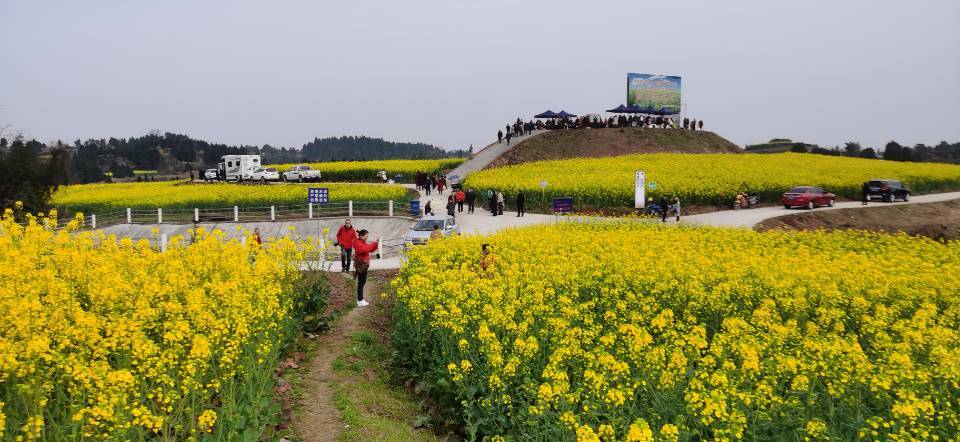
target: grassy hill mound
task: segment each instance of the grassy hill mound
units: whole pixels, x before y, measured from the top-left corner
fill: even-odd
[[[496,167],[542,160],[594,157],[606,157],[640,153],[659,153],[664,152],[687,153],[730,153],[741,152],[741,148],[713,132],[642,128],[610,128],[603,129],[561,130],[549,132],[522,142],[493,161],[489,167]]]

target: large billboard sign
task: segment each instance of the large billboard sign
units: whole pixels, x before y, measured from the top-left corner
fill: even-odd
[[[649,107],[656,109],[667,108],[679,113],[681,109],[681,77],[649,74],[628,73],[627,98],[627,106]]]

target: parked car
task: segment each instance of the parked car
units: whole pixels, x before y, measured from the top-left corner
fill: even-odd
[[[425,215],[419,219],[415,225],[407,232],[404,238],[404,242],[406,246],[415,245],[422,245],[428,242],[435,227],[439,227],[441,232],[445,237],[458,234],[460,233],[460,228],[454,217],[446,215]]]
[[[305,165],[295,165],[283,173],[282,177],[284,181],[297,181],[301,182],[308,181],[319,181],[321,177],[320,171],[314,170],[309,166]]]
[[[276,168],[257,168],[252,174],[252,180],[264,182],[269,181],[280,181],[280,175]]]
[[[218,169],[206,169],[203,177],[205,180],[212,181],[216,180],[219,178],[218,173]]]
[[[869,190],[867,196],[868,200],[878,198],[886,202],[893,202],[900,198],[904,201],[909,201],[911,193],[909,189],[898,180],[886,179],[873,179],[866,183]]]
[[[792,207],[799,206],[811,209],[822,206],[827,206],[832,207],[835,205],[836,195],[826,191],[823,188],[814,186],[799,186],[791,189],[782,195],[782,203],[787,210]]]

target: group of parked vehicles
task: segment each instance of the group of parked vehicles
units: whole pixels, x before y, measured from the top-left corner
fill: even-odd
[[[795,207],[802,207],[808,209],[813,209],[817,207],[833,207],[836,202],[836,195],[819,186],[799,186],[791,189],[782,195],[781,204],[787,209]],[[862,184],[862,197],[864,201],[880,200],[886,202],[894,202],[898,200],[909,201],[911,190],[898,180],[890,179],[875,179]],[[739,208],[739,204],[735,205]]]
[[[264,167],[261,163],[260,155],[227,155],[222,157],[216,169],[206,169],[202,178],[207,181],[231,181],[238,182],[249,181],[256,182],[283,181],[297,182],[320,181],[321,171],[312,169],[309,165],[297,165],[281,173],[276,168]]]

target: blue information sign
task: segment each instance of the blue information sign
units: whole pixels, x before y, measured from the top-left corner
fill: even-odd
[[[308,203],[329,203],[329,188],[308,188]]]
[[[562,198],[553,198],[553,211],[558,212],[567,213],[572,212],[573,208],[573,197],[566,197]]]
[[[411,214],[415,215],[419,215],[420,213],[420,201],[418,200],[411,200],[409,210]]]

